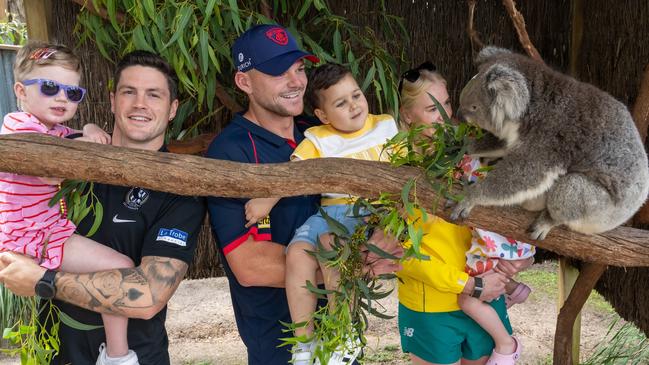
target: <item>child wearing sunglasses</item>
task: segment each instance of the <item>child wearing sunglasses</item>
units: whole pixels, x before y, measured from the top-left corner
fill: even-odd
[[[459,226],[429,215],[427,220],[420,222],[424,231],[421,249],[423,253],[431,257],[430,261],[410,260],[403,264],[404,269],[399,274],[399,322],[403,350],[411,354],[413,363],[455,363],[462,359],[484,361],[488,355],[487,364],[513,364],[519,358],[522,347],[516,338],[512,336],[506,309],[513,304],[523,302],[531,291],[529,287],[510,279],[516,272],[530,264],[536,248],[526,243],[519,242],[482,229]],[[399,84],[400,102],[400,128],[407,129],[422,126],[429,127],[443,122],[443,117],[431,97],[437,99],[448,116],[453,115],[445,80],[432,63],[427,62],[404,73]],[[460,166],[469,181],[474,181],[481,176],[476,171],[480,166],[479,160],[465,156]],[[433,137],[433,128],[427,128],[422,131],[425,137]],[[504,300],[500,295],[502,286],[507,295]]]
[[[342,65],[330,63],[318,67],[309,75],[306,98],[323,125],[310,128],[305,132],[305,138],[295,149],[291,157],[291,161],[330,157],[348,158],[387,162],[388,157],[383,145],[397,133],[396,123],[390,115],[369,115],[367,99],[349,70]],[[297,365],[313,364],[313,356],[317,344],[311,339],[313,332],[313,315],[316,309],[317,297],[304,285],[308,281],[315,284],[318,270],[322,270],[326,288],[332,290],[337,290],[339,273],[332,269],[318,263],[317,259],[307,252],[315,250],[318,240],[326,247],[330,247],[330,229],[321,212],[309,218],[296,232],[286,250],[286,275],[285,284],[292,323],[307,323],[295,329],[295,336],[303,336],[310,341],[294,346],[292,364]],[[363,218],[354,216],[352,209],[355,198],[348,195],[328,193],[322,194],[321,207],[326,214],[346,227],[349,232],[353,232],[358,224],[364,224]],[[251,225],[265,218],[279,199],[263,198],[249,200],[245,207],[246,218]],[[329,365],[351,364],[361,351],[357,339],[351,337],[346,339],[346,348],[332,354]]]
[[[46,274],[54,281],[57,269],[80,273],[119,268],[133,267],[133,262],[127,257],[101,244],[74,233],[76,227],[67,217],[66,206],[63,199],[51,208],[48,203],[59,190],[62,179],[37,177],[0,172],[0,251],[10,250],[33,257],[43,267],[47,269]],[[4,118],[0,134],[27,133],[42,133],[62,138],[78,132],[62,124],[73,118],[86,91],[79,86],[81,71],[80,59],[66,46],[30,42],[18,52],[14,66],[14,90],[21,111],[7,114]],[[137,355],[127,347],[127,318],[104,314],[102,318],[104,323],[107,344],[101,352],[97,364],[138,364]],[[111,137],[93,123],[83,127],[83,135],[76,140],[108,144]],[[110,298],[110,292],[105,292],[106,300],[119,300],[119,298]]]

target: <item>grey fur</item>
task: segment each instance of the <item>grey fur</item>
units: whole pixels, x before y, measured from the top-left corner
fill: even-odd
[[[557,72],[527,57],[494,47],[486,47],[477,57],[479,72],[465,87],[460,98],[459,114],[488,132],[485,137],[469,146],[469,152],[476,157],[502,157],[483,180],[466,188],[465,199],[454,208],[451,218],[466,217],[475,205],[494,206],[521,205],[525,208],[542,212],[528,229],[533,239],[543,239],[553,227],[563,224],[576,231],[589,234],[599,233],[615,228],[632,217],[645,201],[649,192],[649,165],[644,147],[630,114],[625,106],[608,94],[592,86]]]

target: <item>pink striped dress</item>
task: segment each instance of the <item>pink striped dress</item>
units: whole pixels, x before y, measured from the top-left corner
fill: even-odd
[[[13,251],[33,257],[44,268],[55,269],[60,266],[63,258],[63,244],[75,231],[75,225],[61,214],[60,204],[49,207],[48,203],[58,191],[58,187],[41,182],[37,177],[0,172],[0,251]],[[76,131],[61,125],[57,125],[50,129],[29,113],[17,112],[8,114],[4,118],[0,134],[27,133],[44,133],[62,138]]]

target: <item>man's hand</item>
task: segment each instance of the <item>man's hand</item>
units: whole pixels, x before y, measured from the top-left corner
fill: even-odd
[[[98,126],[94,124],[86,124],[83,128],[83,137],[76,138],[75,140],[91,142],[103,144],[111,144],[111,136]]]
[[[485,302],[490,302],[495,299],[499,298],[501,295],[505,294],[505,284],[510,280],[504,275],[491,270],[479,276],[483,279],[483,289],[482,293],[479,298],[481,300]]]
[[[0,255],[0,282],[15,294],[21,296],[35,296],[35,286],[45,273],[46,269],[41,267],[31,258],[12,252],[2,252]]]
[[[402,267],[398,260],[383,258],[372,252],[368,251],[365,259],[366,265],[366,269],[374,276],[391,273],[402,269]],[[395,256],[400,258],[403,254],[403,248],[397,239],[391,236],[385,235],[383,231],[377,228],[367,242],[376,246],[382,250]]]
[[[499,260],[494,270],[495,271],[509,278],[511,278],[519,272],[524,270],[530,267],[534,261],[534,257],[529,257],[531,258],[520,260]]]

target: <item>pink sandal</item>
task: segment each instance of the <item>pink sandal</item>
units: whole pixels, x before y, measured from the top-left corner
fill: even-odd
[[[515,365],[516,362],[520,357],[522,349],[522,345],[515,336],[512,336],[516,344],[516,349],[514,353],[505,355],[498,353],[494,350],[485,365]]]
[[[515,304],[519,304],[524,302],[528,297],[531,292],[532,291],[530,287],[520,282],[511,294],[505,296],[505,300],[507,309],[508,309]]]

